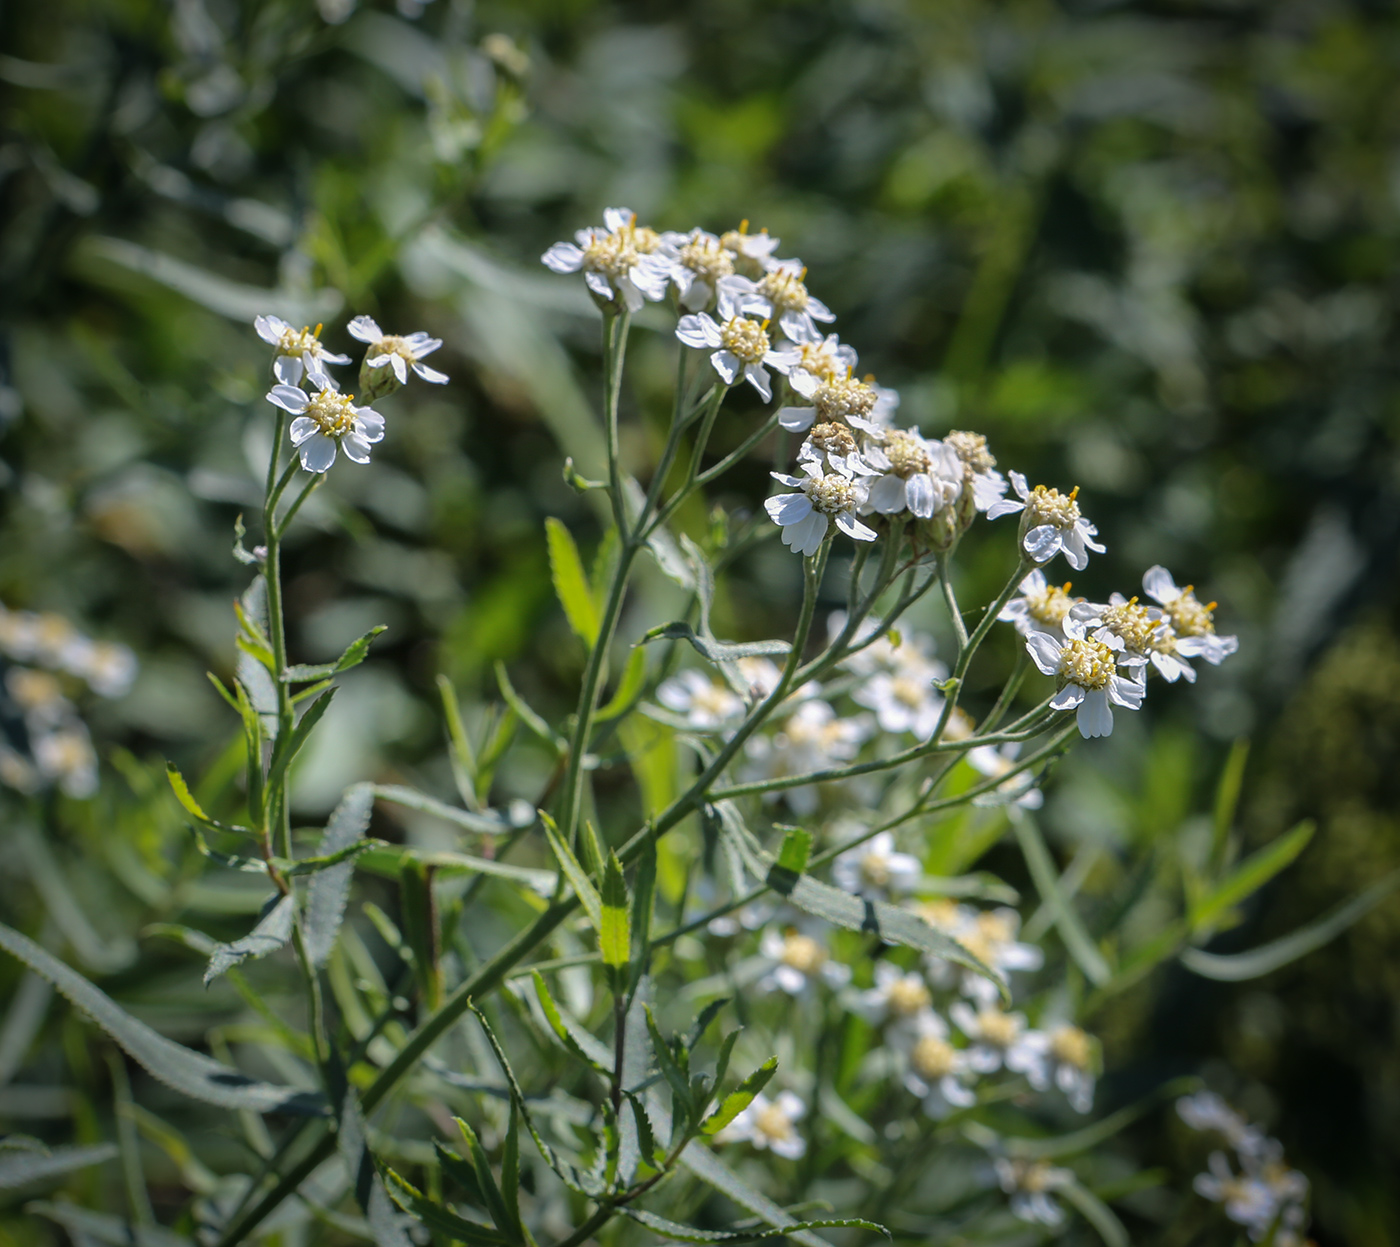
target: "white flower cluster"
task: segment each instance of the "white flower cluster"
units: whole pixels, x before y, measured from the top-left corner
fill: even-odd
[[[1244,1228],[1252,1241],[1266,1240],[1278,1247],[1303,1247],[1308,1220],[1309,1182],[1304,1175],[1284,1164],[1282,1145],[1248,1122],[1213,1092],[1203,1091],[1177,1101],[1178,1116],[1192,1129],[1220,1134],[1235,1154],[1237,1169],[1222,1150],[1211,1152],[1207,1172],[1197,1175],[1192,1186],[1200,1196],[1221,1205],[1229,1219]]]
[[[113,699],[128,691],[139,669],[136,657],[126,645],[89,639],[60,614],[8,610],[0,604],[0,655],[4,656],[0,705],[7,738],[0,742],[0,781],[23,792],[34,792],[54,783],[67,795],[78,798],[91,796],[97,788],[97,761],[88,730],[65,689],[61,676],[84,682],[95,694]]]
[[[294,416],[290,428],[291,441],[298,450],[303,471],[324,474],[333,464],[340,449],[355,463],[369,463],[371,446],[384,438],[385,418],[366,404],[356,404],[354,394],[343,394],[326,366],[351,363],[349,356],[330,353],[319,338],[323,326],[296,328],[275,315],[256,316],[253,326],[260,337],[276,349],[273,368],[276,383],[265,398]],[[407,383],[410,370],[422,379],[439,385],[449,377],[421,362],[443,343],[421,331],[407,336],[385,335],[371,317],[358,316],[348,324],[348,333],[368,346],[359,378],[370,402]],[[307,381],[314,390],[303,387]]]

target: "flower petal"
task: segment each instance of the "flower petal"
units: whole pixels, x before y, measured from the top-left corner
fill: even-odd
[[[577,272],[583,264],[584,254],[578,246],[567,242],[557,242],[541,258],[541,262],[553,271],[561,274]]]
[[[309,402],[308,397],[300,388],[287,384],[278,384],[266,396],[266,400],[291,413],[298,414],[305,410]]]
[[[302,467],[306,472],[321,473],[330,469],[336,457],[337,447],[335,440],[318,431],[302,443],[300,450]]]
[[[366,315],[361,315],[352,319],[348,324],[347,329],[351,336],[362,342],[370,344],[379,342],[384,336],[376,322],[370,317]]]

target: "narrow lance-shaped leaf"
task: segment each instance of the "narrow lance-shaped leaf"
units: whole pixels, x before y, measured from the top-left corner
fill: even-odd
[[[115,1144],[104,1143],[90,1146],[56,1148],[49,1152],[17,1151],[7,1155],[0,1155],[0,1190],[7,1190],[59,1176],[113,1159],[119,1154]]]
[[[470,1247],[506,1247],[508,1239],[494,1228],[461,1216],[430,1200],[391,1168],[385,1168],[384,1179],[387,1191],[395,1203],[430,1229],[449,1239],[464,1242]]]
[[[1190,917],[1192,929],[1198,931],[1210,926],[1231,907],[1246,899],[1291,863],[1307,845],[1315,832],[1315,823],[1305,819],[1289,831],[1236,865],[1233,870],[1193,907]]]
[[[413,964],[424,1004],[432,1012],[440,1006],[443,990],[442,969],[440,963],[438,921],[434,891],[432,868],[411,855],[404,855],[400,868],[400,906],[406,941],[413,954]]]
[[[302,664],[290,666],[282,676],[283,682],[304,682],[321,680],[342,673],[359,665],[366,659],[373,640],[386,629],[386,625],[377,625],[350,644],[335,662],[323,664]]]
[[[199,822],[209,827],[219,830],[248,834],[249,829],[241,826],[228,826],[207,815],[194,796],[187,782],[177,767],[167,761],[166,766],[167,779],[175,796],[184,810]]]
[[[269,767],[267,785],[269,794],[278,790],[282,779],[293,761],[328,708],[337,689],[329,688],[320,696],[310,703],[291,732],[276,741]]]
[[[696,1113],[688,1078],[677,1062],[671,1046],[659,1029],[649,1006],[645,1012],[647,1028],[652,1040],[653,1050],[664,1077],[673,1092],[678,1128],[686,1129]]]
[[[438,674],[437,683],[448,733],[449,759],[455,783],[463,803],[473,809],[479,808],[480,801],[476,791],[477,763],[474,751],[462,720],[457,693],[450,679],[444,674]]]
[[[348,1091],[342,1104],[337,1131],[337,1148],[348,1172],[351,1189],[357,1202],[365,1212],[376,1247],[414,1247],[400,1222],[368,1146],[366,1124],[354,1089]]]
[[[514,1237],[515,1233],[512,1227],[512,1220],[500,1188],[492,1172],[488,1158],[474,1130],[466,1121],[458,1117],[453,1118],[468,1147],[468,1156],[488,1213],[496,1227],[508,1236]]]
[[[312,879],[308,890],[305,915],[305,937],[308,956],[314,966],[321,967],[327,962],[338,938],[349,894],[354,868],[352,862],[345,862],[320,872]],[[332,814],[318,848],[318,854],[326,855],[351,848],[361,841],[368,827],[373,805],[373,789],[368,784],[357,784],[348,789]]]
[[[549,1026],[564,1047],[573,1055],[601,1072],[610,1072],[612,1055],[605,1046],[592,1035],[573,1024],[564,1015],[553,998],[541,974],[536,969],[532,974],[538,1000]]]
[[[624,973],[630,958],[631,933],[629,908],[630,899],[620,863],[615,853],[610,852],[605,866],[601,896],[601,920],[598,933],[603,966],[616,991],[623,986]]]
[[[595,724],[600,725],[618,717],[631,708],[640,696],[646,680],[646,652],[638,647],[631,652],[616,690],[607,703],[598,710],[594,717]]]
[[[733,662],[743,658],[788,654],[792,648],[789,642],[777,640],[742,643],[729,643],[708,639],[698,635],[690,625],[681,620],[651,628],[642,638],[642,643],[663,639],[684,640],[709,661],[716,664]]]
[[[317,1094],[255,1080],[230,1067],[167,1039],[125,1012],[101,990],[22,934],[0,923],[0,946],[45,978],[116,1041],[139,1064],[159,1080],[191,1098],[220,1106],[264,1112],[323,1113],[325,1104]]]
[[[296,911],[296,899],[294,893],[289,893],[276,900],[249,934],[236,941],[218,944],[211,957],[203,979],[206,987],[215,979],[246,960],[262,958],[283,947],[291,939]]]
[[[736,1244],[777,1238],[792,1237],[805,1241],[798,1236],[804,1232],[827,1228],[859,1229],[891,1237],[888,1229],[876,1223],[856,1218],[839,1218],[794,1222],[784,1227],[759,1228],[731,1231],[710,1231],[680,1224],[654,1213],[624,1205],[618,1211],[668,1239],[681,1242],[700,1244]],[[819,1244],[825,1240],[815,1239]]]
[[[732,1122],[743,1110],[747,1108],[773,1077],[777,1067],[777,1057],[770,1057],[767,1061],[741,1082],[738,1088],[724,1097],[720,1104],[705,1120],[700,1127],[703,1134],[714,1135]]]
[[[598,609],[591,593],[575,542],[565,525],[553,516],[545,519],[549,560],[554,587],[571,628],[587,646],[592,647],[597,637],[600,625]]]
[[[547,839],[568,881],[573,888],[588,919],[595,931],[602,931],[602,900],[569,846],[563,839],[553,818],[542,811],[540,815]]]
[[[1013,806],[1010,811],[1010,818],[1025,860],[1042,899],[1049,907],[1067,951],[1089,980],[1100,987],[1112,977],[1112,970],[1085,928],[1073,906],[1061,887],[1055,865],[1037,824],[1023,809]]]

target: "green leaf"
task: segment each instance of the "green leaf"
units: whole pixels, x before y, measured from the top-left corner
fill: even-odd
[[[1193,931],[1201,931],[1214,925],[1225,912],[1254,893],[1295,859],[1314,835],[1315,823],[1305,820],[1241,862],[1221,881],[1192,907],[1189,921]]]
[[[614,972],[614,976],[619,976],[629,963],[631,946],[630,899],[620,863],[615,853],[610,851],[605,865],[601,895],[601,918],[598,930],[600,952],[605,969]]]
[[[543,976],[536,970],[531,973],[541,1008],[551,1029],[564,1047],[573,1055],[603,1073],[610,1073],[612,1053],[594,1037],[576,1026],[559,1008],[548,989]]]
[[[773,1077],[776,1072],[778,1061],[774,1055],[740,1083],[738,1088],[724,1097],[720,1104],[702,1123],[701,1132],[707,1135],[714,1135],[732,1122],[743,1110],[747,1108]]]
[[[520,1173],[519,1138],[519,1112],[512,1102],[507,1131],[502,1150],[501,1179],[501,1193],[505,1208],[508,1224],[504,1227],[515,1241],[522,1243],[528,1242],[521,1217],[519,1201]]]
[[[567,879],[574,890],[594,930],[601,933],[603,923],[601,898],[570,848],[564,841],[552,817],[542,811],[540,815],[547,839]]]
[[[1180,954],[1180,961],[1185,967],[1200,976],[1220,981],[1243,981],[1260,977],[1284,966],[1323,946],[1367,914],[1400,884],[1400,871],[1396,871],[1313,922],[1285,936],[1249,951],[1233,954],[1212,954],[1199,949],[1187,949]]]
[[[1057,869],[1037,824],[1023,808],[1014,805],[1009,808],[1009,816],[1029,870],[1043,901],[1049,906],[1066,949],[1087,978],[1098,987],[1107,983],[1112,976],[1112,970],[1084,926],[1078,914],[1060,886]]]
[[[566,742],[551,729],[546,721],[526,703],[516,690],[509,679],[505,666],[502,662],[497,661],[494,668],[500,690],[507,704],[525,726],[535,735],[554,749],[556,753],[561,753],[566,747]]]
[[[778,857],[777,866],[798,875],[805,870],[809,859],[812,843],[812,833],[801,828],[790,828],[785,830],[784,838]]]
[[[465,1218],[443,1206],[432,1202],[391,1168],[386,1167],[383,1176],[387,1191],[396,1204],[430,1229],[450,1239],[464,1242],[471,1247],[506,1247],[509,1240],[498,1231],[487,1225]]]
[[[302,664],[290,666],[282,676],[284,682],[303,682],[321,680],[342,673],[359,665],[366,659],[373,640],[386,629],[386,625],[377,625],[350,644],[334,663],[318,664]]]
[[[697,1244],[753,1242],[772,1238],[797,1237],[800,1232],[826,1228],[840,1228],[861,1229],[891,1237],[890,1232],[884,1227],[875,1223],[855,1218],[794,1221],[782,1228],[756,1229],[733,1231],[709,1231],[679,1224],[653,1213],[624,1205],[618,1211],[670,1240]],[[825,1240],[815,1239],[820,1244]]]
[[[634,993],[648,965],[650,950],[650,935],[657,878],[658,862],[654,835],[649,835],[643,844],[637,865],[632,902],[632,941],[636,949],[628,989]]]
[[[676,1114],[681,1120],[682,1127],[687,1127],[695,1114],[695,1107],[690,1084],[685,1072],[679,1065],[671,1045],[662,1034],[648,1005],[645,1010],[646,1026],[652,1042],[653,1051],[663,1076],[673,1092]]]
[[[193,1247],[193,1240],[160,1227],[133,1225],[128,1217],[94,1212],[66,1202],[56,1203],[32,1201],[24,1205],[24,1212],[32,1216],[42,1216],[64,1228],[75,1243],[96,1243],[111,1247]]]
[[[1130,1240],[1127,1230],[1113,1211],[1100,1199],[1077,1181],[1071,1181],[1057,1190],[1084,1216],[1108,1247],[1130,1247]]]
[[[697,634],[687,622],[675,621],[650,629],[641,639],[641,645],[659,639],[685,640],[710,663],[721,664],[736,661],[741,658],[788,654],[792,648],[789,642],[777,640],[742,643],[730,643],[707,639]]]
[[[436,679],[448,732],[449,758],[455,783],[463,803],[475,809],[480,805],[475,786],[478,772],[476,757],[462,720],[458,696],[450,679],[444,674],[439,674]]]
[[[507,1235],[514,1236],[510,1216],[500,1189],[492,1172],[488,1158],[475,1132],[467,1122],[459,1117],[453,1117],[454,1121],[468,1146],[469,1158],[487,1211],[496,1227]],[[511,1115],[514,1120],[514,1108]]]
[[[267,863],[261,859],[242,855],[228,854],[212,849],[199,827],[189,824],[189,829],[195,838],[196,846],[201,855],[223,866],[242,872],[267,875],[268,871]]]
[[[239,834],[251,834],[250,829],[236,825],[226,825],[208,816],[198,803],[179,769],[167,760],[166,767],[167,779],[178,801],[188,814],[204,825],[217,830]]]
[[[275,900],[249,934],[236,941],[217,944],[202,979],[206,987],[217,978],[245,960],[262,958],[283,947],[291,939],[296,911],[296,898],[292,892]]]
[[[554,587],[572,630],[590,649],[597,639],[600,623],[598,608],[591,593],[575,542],[565,525],[553,516],[545,520],[549,560]]]
[[[115,1144],[105,1143],[99,1145],[56,1148],[46,1153],[23,1151],[0,1155],[0,1190],[7,1190],[56,1177],[116,1158],[120,1152]]]
[[[558,878],[554,872],[518,866],[503,862],[448,850],[430,851],[377,844],[359,859],[360,868],[387,877],[397,877],[404,857],[412,857],[442,874],[483,874],[522,884],[541,896],[553,895]]]
[[[309,704],[300,719],[285,737],[280,736],[275,743],[269,767],[266,785],[269,793],[277,791],[289,767],[328,708],[337,690],[331,687]]]
[[[400,859],[399,891],[401,919],[424,1006],[428,1011],[435,1012],[441,1004],[443,985],[437,913],[433,888],[433,869],[410,853]]]
[[[352,1089],[346,1092],[339,1116],[336,1140],[337,1150],[349,1173],[351,1189],[357,1202],[365,1212],[376,1247],[414,1247],[400,1222],[367,1142],[367,1130],[356,1092]]]
[[[1032,1138],[1004,1136],[1002,1140],[1009,1155],[1030,1160],[1047,1160],[1078,1155],[1100,1144],[1149,1112],[1158,1104],[1198,1090],[1201,1084],[1198,1078],[1191,1076],[1170,1080],[1136,1102],[1078,1130],[1064,1135]]]
[[[597,711],[594,718],[595,724],[600,725],[619,717],[630,709],[640,697],[646,678],[646,655],[644,649],[636,648],[631,651],[617,688],[608,702]]]
[[[354,870],[353,862],[347,861],[316,873],[310,883],[306,902],[304,935],[308,959],[318,968],[326,964],[334,948],[342,924]],[[357,784],[347,790],[331,816],[318,846],[318,854],[325,855],[358,848],[368,827],[375,793],[371,785]]]
[[[490,810],[466,810],[455,807],[402,785],[375,785],[372,790],[377,798],[433,815],[473,833],[493,835],[506,833],[518,827],[499,812]]]
[[[20,933],[0,923],[0,946],[45,978],[117,1042],[139,1064],[159,1080],[183,1094],[206,1103],[261,1112],[323,1114],[324,1102],[319,1095],[253,1079],[230,1067],[169,1040],[125,1012],[101,990]]]
[[[1233,743],[1217,787],[1213,816],[1212,861],[1217,870],[1223,867],[1229,834],[1234,820],[1251,745],[1247,739],[1241,737]]]

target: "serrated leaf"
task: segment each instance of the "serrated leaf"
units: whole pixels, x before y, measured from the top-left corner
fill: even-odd
[[[1315,823],[1305,819],[1289,831],[1236,865],[1223,880],[1193,906],[1190,915],[1190,922],[1193,932],[1209,928],[1228,910],[1250,896],[1292,862],[1309,842],[1315,832]]]
[[[519,1202],[520,1172],[519,1141],[519,1111],[512,1102],[506,1136],[503,1144],[500,1187],[509,1225],[503,1227],[517,1243],[528,1242],[521,1218]]]
[[[788,828],[785,832],[777,863],[779,867],[798,875],[805,870],[809,859],[812,843],[812,833],[802,828]]]
[[[675,1108],[683,1126],[688,1126],[696,1113],[688,1078],[677,1062],[673,1049],[659,1029],[651,1010],[648,1006],[645,1011],[646,1025],[652,1041],[653,1051],[663,1076],[673,1092]]]
[[[510,1217],[501,1191],[492,1172],[489,1161],[476,1133],[466,1121],[459,1117],[453,1117],[454,1121],[468,1146],[469,1158],[487,1211],[496,1227],[506,1235],[511,1235]]]
[[[601,1072],[609,1072],[611,1053],[592,1036],[572,1025],[559,1008],[538,970],[531,972],[538,1000],[551,1029],[564,1047],[573,1055]],[[592,1043],[585,1046],[585,1038]]]
[[[701,1124],[701,1132],[707,1135],[714,1135],[732,1122],[743,1110],[747,1108],[773,1077],[776,1072],[778,1061],[775,1055],[744,1079],[735,1090],[724,1097],[717,1108]]]
[[[106,1162],[118,1156],[120,1151],[115,1144],[104,1143],[99,1145],[56,1148],[46,1154],[23,1151],[0,1155],[0,1190],[7,1190],[61,1176],[75,1170]]]
[[[269,792],[276,792],[284,775],[327,710],[336,692],[337,688],[329,688],[309,704],[296,724],[285,737],[279,736],[274,746],[269,766],[266,787]]]
[[[199,804],[182,774],[174,764],[167,761],[166,766],[167,779],[177,800],[184,810],[202,824],[217,830],[240,834],[251,834],[248,828],[236,825],[226,825],[208,816]]]
[[[317,873],[310,883],[306,903],[304,936],[308,959],[318,968],[325,965],[333,950],[342,924],[354,870],[353,862],[347,861]],[[325,855],[356,848],[362,842],[371,817],[374,795],[372,785],[358,784],[347,789],[331,816],[318,846],[318,854]]]
[[[295,894],[287,893],[275,902],[249,934],[236,941],[216,945],[203,977],[205,987],[233,967],[247,960],[262,958],[283,947],[290,939],[293,931],[296,908]]]
[[[356,1092],[352,1089],[347,1092],[339,1114],[336,1147],[346,1167],[355,1199],[365,1213],[376,1247],[414,1247],[400,1221],[367,1143],[367,1130]]]
[[[1218,981],[1237,982],[1260,977],[1284,966],[1325,945],[1367,914],[1400,884],[1400,872],[1395,872],[1315,921],[1284,936],[1249,951],[1232,954],[1213,954],[1200,949],[1188,949],[1180,954],[1180,962],[1195,974]]]
[[[71,1002],[117,1042],[128,1055],[160,1081],[191,1098],[224,1107],[256,1111],[313,1114],[325,1113],[324,1102],[318,1094],[262,1082],[164,1037],[124,1011],[101,990],[25,936],[0,923],[0,946],[52,983]]]
[[[377,625],[350,644],[335,662],[322,664],[299,664],[288,667],[282,677],[283,682],[305,682],[325,679],[360,665],[366,659],[371,644],[378,635],[387,630],[385,625]]]
[[[551,746],[558,753],[566,748],[566,742],[550,728],[547,722],[529,706],[515,689],[502,662],[497,661],[494,669],[502,696],[521,723],[540,739]]]
[[[600,623],[597,605],[593,598],[575,542],[565,525],[553,516],[545,520],[549,560],[554,587],[571,628],[590,649],[597,639]]]
[[[491,1227],[464,1217],[443,1206],[432,1202],[391,1168],[386,1166],[383,1176],[387,1191],[396,1204],[430,1229],[451,1239],[465,1242],[471,1247],[505,1247],[508,1242],[505,1236]]]
[[[192,825],[188,825],[201,855],[225,867],[247,873],[268,874],[268,864],[261,859],[242,855],[227,854],[211,848],[199,827]]]
[[[651,629],[641,639],[642,644],[661,639],[685,640],[708,661],[717,664],[730,663],[743,658],[787,654],[792,649],[789,642],[777,640],[742,643],[730,643],[707,639],[698,635],[690,625],[682,621],[674,621]]]
[[[547,839],[553,852],[595,931],[602,932],[602,902],[600,896],[570,848],[564,841],[552,817],[542,811],[540,815]]]
[[[710,1231],[682,1225],[653,1213],[626,1205],[617,1210],[670,1240],[697,1244],[730,1243],[736,1244],[785,1237],[796,1237],[802,1232],[827,1228],[862,1229],[891,1237],[890,1232],[879,1224],[855,1218],[837,1218],[797,1222],[793,1220],[787,1227],[733,1231]]]
[[[604,968],[618,975],[629,963],[631,942],[630,899],[620,863],[614,853],[610,851],[604,869],[601,897],[601,917],[598,933],[600,951]]]

